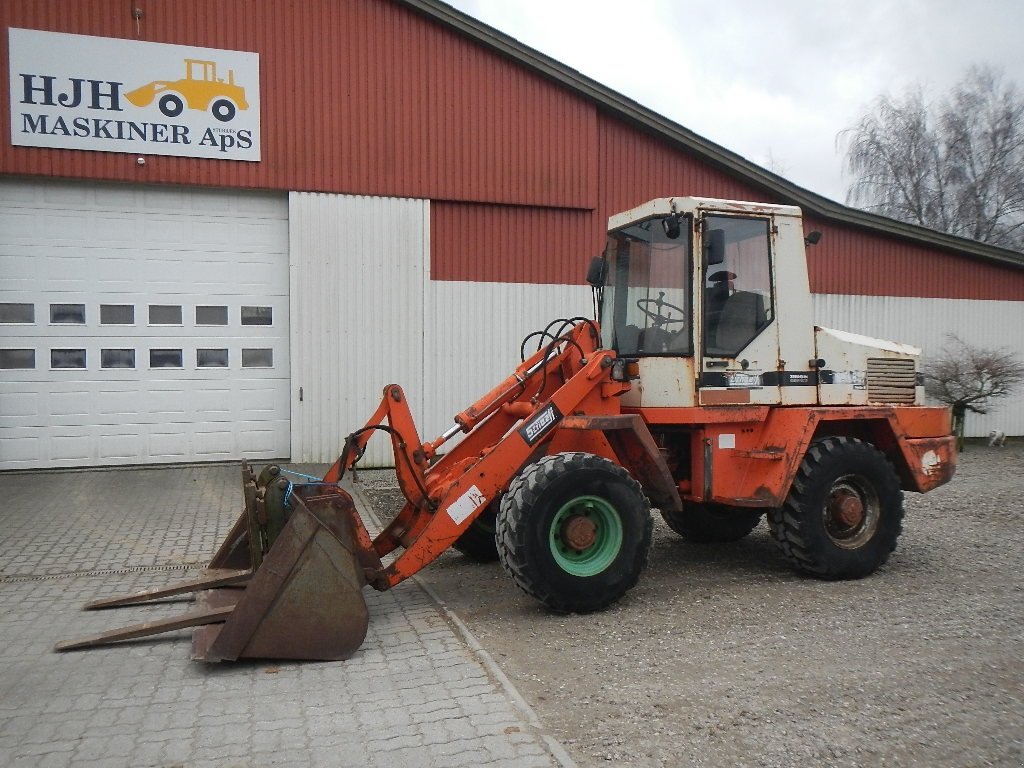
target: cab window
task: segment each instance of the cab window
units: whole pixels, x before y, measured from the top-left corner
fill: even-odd
[[[623,356],[678,356],[692,354],[692,329],[688,319],[691,311],[690,290],[690,230],[686,220],[671,238],[666,232],[662,218],[649,219],[610,233],[605,254],[608,270],[602,304],[602,331],[605,336],[604,342]]]
[[[773,320],[769,220],[710,216],[705,219],[703,229],[704,273],[704,355],[716,357],[735,357]]]

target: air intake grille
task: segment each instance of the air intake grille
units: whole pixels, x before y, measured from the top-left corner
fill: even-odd
[[[869,358],[867,362],[867,376],[868,396],[869,402],[914,404],[916,392],[916,368],[914,359]]]

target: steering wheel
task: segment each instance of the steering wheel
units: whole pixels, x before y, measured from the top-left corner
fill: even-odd
[[[685,323],[685,310],[664,300],[665,291],[660,291],[657,299],[647,298],[637,299],[636,304],[637,308],[652,320],[654,327],[659,328],[666,325]],[[675,318],[666,316],[663,312],[664,309],[673,310],[679,313],[681,317]],[[648,307],[653,304],[655,307],[655,311],[651,311]]]

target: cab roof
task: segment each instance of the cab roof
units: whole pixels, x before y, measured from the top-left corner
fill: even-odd
[[[765,215],[801,217],[801,210],[798,206],[755,202],[745,202],[701,197],[681,196],[677,197],[656,198],[641,205],[609,217],[608,230],[612,231],[639,221],[658,216],[666,216],[674,212],[682,214],[695,214],[705,212],[733,214]]]

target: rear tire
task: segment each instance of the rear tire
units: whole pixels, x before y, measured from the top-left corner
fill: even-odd
[[[161,113],[170,118],[174,118],[181,114],[184,108],[184,102],[178,95],[172,93],[163,95],[158,101],[158,106]]]
[[[661,514],[667,525],[678,534],[690,541],[699,543],[733,542],[745,537],[757,527],[764,513],[758,509],[753,510],[712,503],[686,503],[682,512],[677,512],[662,510]]]
[[[769,511],[769,521],[773,537],[787,559],[800,571],[827,580],[857,579],[869,575],[886,562],[895,547],[901,531],[903,515],[903,499],[899,480],[887,457],[871,444],[847,437],[831,437],[812,443],[800,467],[783,507]]]
[[[481,563],[488,563],[498,560],[498,553],[496,541],[496,526],[497,512],[500,506],[501,496],[491,501],[488,505],[455,542],[453,546],[470,560]]]
[[[583,613],[598,610],[617,600],[637,583],[641,570],[646,566],[652,533],[650,506],[638,483],[620,465],[589,453],[561,453],[545,457],[524,469],[510,484],[497,516],[497,548],[500,562],[521,589],[555,611]]]

